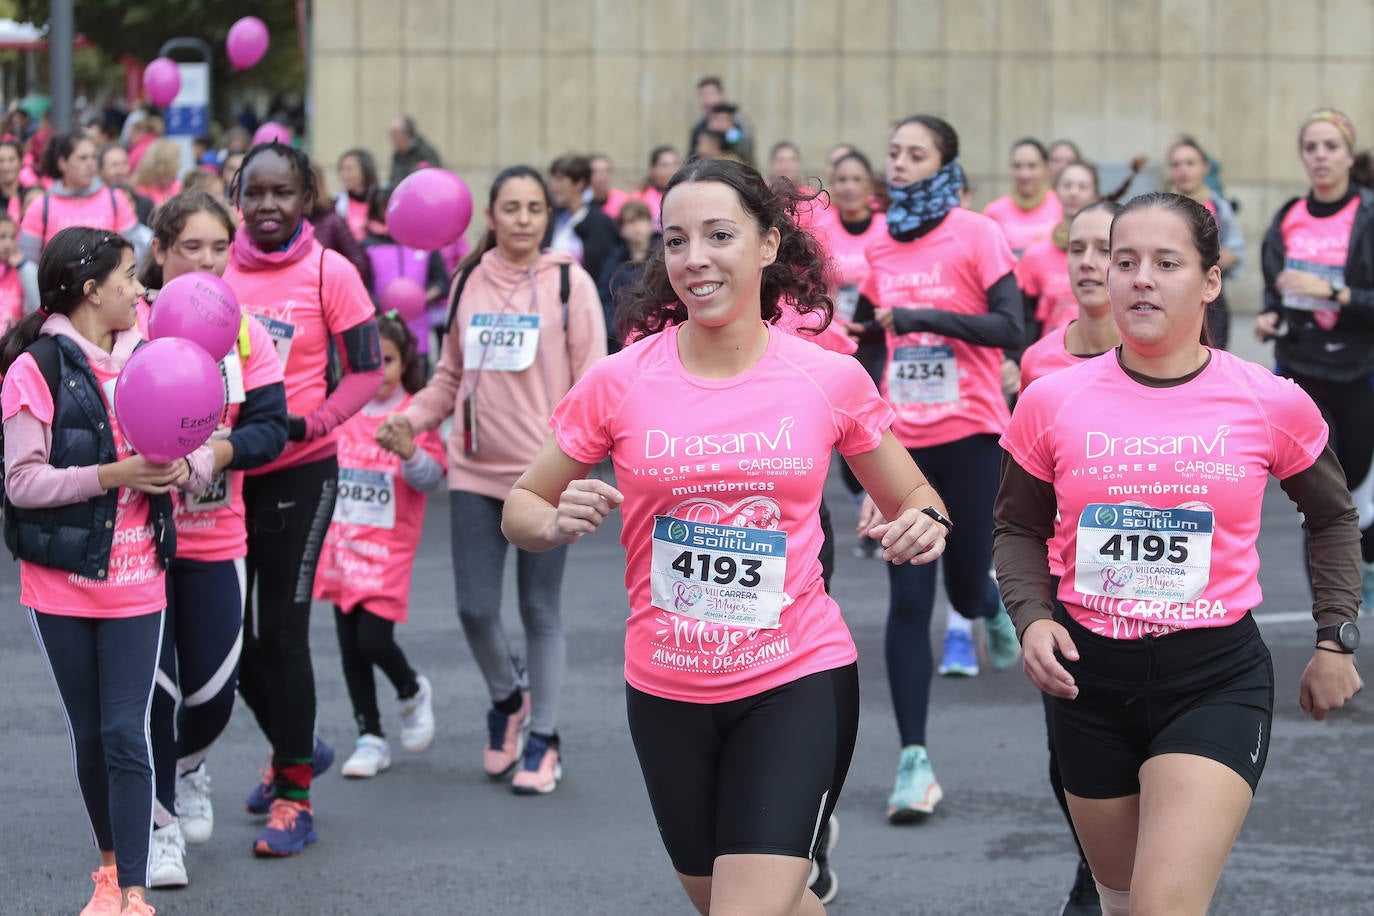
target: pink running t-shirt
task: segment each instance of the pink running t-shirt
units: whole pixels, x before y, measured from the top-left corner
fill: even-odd
[[[865,249],[879,238],[886,236],[886,222],[884,213],[875,212],[867,229],[858,235],[851,234],[840,220],[837,207],[833,206],[817,211],[811,230],[831,258],[835,290],[836,317],[846,322],[852,320],[860,287],[869,270]]]
[[[71,572],[50,568],[28,561],[20,560],[21,604],[52,615],[100,618],[128,617],[161,611],[166,605],[164,571],[156,553],[148,498],[137,490],[123,488],[118,491],[113,541],[106,580],[90,579]],[[48,385],[32,355],[24,353],[14,362],[4,379],[0,410],[5,421],[24,409],[48,427],[52,424],[55,407]],[[109,398],[118,374],[93,365],[89,366],[100,385],[118,460],[132,456],[133,450],[124,439]]]
[[[1280,224],[1285,250],[1284,270],[1298,270],[1314,274],[1324,279],[1344,281],[1350,239],[1354,220],[1360,201],[1358,195],[1331,217],[1321,218],[1311,215],[1306,198],[1289,208]],[[1282,296],[1282,303],[1285,307],[1309,311],[1318,325],[1327,331],[1334,326],[1340,314],[1340,305],[1331,299],[1287,293]]]
[[[1328,429],[1314,403],[1296,384],[1224,351],[1212,350],[1210,362],[1196,378],[1172,388],[1151,388],[1128,377],[1115,351],[1041,378],[1027,387],[1001,443],[1013,460],[1034,477],[1054,484],[1058,511],[1055,534],[1064,571],[1057,596],[1075,620],[1095,633],[1121,639],[1233,624],[1261,602],[1256,543],[1267,476],[1285,479],[1311,467],[1327,443]]]
[[[244,270],[231,259],[223,277],[236,294],[242,308],[263,323],[273,341],[284,375],[288,411],[295,416],[308,416],[326,400],[330,338],[374,319],[377,312],[355,268],[341,255],[312,241],[311,250],[298,260],[278,269]],[[280,456],[271,463],[245,473],[255,476],[325,458],[336,452],[337,430],[310,442],[289,442]]]
[[[928,332],[900,335],[887,331],[888,364],[882,390],[897,414],[894,432],[907,448],[926,448],[982,433],[1001,434],[1009,415],[1001,387],[1002,350]],[[879,308],[937,309],[963,314],[986,314],[989,308],[987,290],[1015,267],[1015,261],[996,225],[983,215],[956,208],[930,234],[910,242],[899,242],[885,234],[866,249],[871,270],[859,291]]]
[[[848,456],[876,449],[893,416],[859,363],[770,327],[766,353],[747,371],[729,379],[706,380],[687,373],[678,354],[678,328],[668,328],[597,362],[560,403],[551,420],[558,446],[575,461],[593,464],[610,454],[624,499],[622,538],[630,612],[626,633],[626,680],[636,689],[672,700],[715,704],[753,695],[801,677],[854,662],[857,652],[836,603],[825,593],[818,554],[823,540],[817,515],[833,448]]]
[[[1038,299],[1035,318],[1042,326],[1042,336],[1055,328],[1066,325],[1078,316],[1078,303],[1073,294],[1068,273],[1067,254],[1050,239],[1034,244],[1024,252],[1016,268],[1017,283],[1025,294]]]
[[[1016,257],[1020,258],[1033,245],[1049,238],[1054,228],[1062,221],[1062,206],[1054,191],[1049,191],[1039,205],[1029,210],[1021,210],[1010,195],[995,199],[984,208],[983,213],[997,223]]]
[[[338,441],[339,487],[335,513],[319,558],[313,597],[339,605],[348,613],[361,604],[371,613],[399,624],[407,619],[413,564],[421,534],[426,506],[426,494],[414,488],[403,478],[401,458],[377,446],[374,436],[389,412],[371,415],[361,410],[342,424]],[[445,461],[445,446],[437,431],[430,430],[415,437],[415,445],[441,464]],[[393,410],[404,410],[411,400],[407,395]]]
[[[137,216],[126,195],[119,191],[103,187],[84,197],[67,197],[49,193],[35,198],[24,214],[21,231],[39,239],[43,247],[61,230],[75,225],[121,233],[131,230],[137,223]],[[45,203],[47,212],[46,231],[44,235],[44,221]]]

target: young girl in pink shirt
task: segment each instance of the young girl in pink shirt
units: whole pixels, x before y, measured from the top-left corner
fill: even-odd
[[[822,582],[818,509],[832,451],[837,447],[893,522],[872,528],[892,563],[928,563],[942,551],[947,524],[939,499],[890,430],[893,415],[857,362],[774,327],[784,307],[827,321],[831,309],[821,249],[797,224],[799,197],[788,183],[771,190],[754,168],[727,160],[692,160],[668,184],[663,202],[664,244],[630,301],[622,331],[636,342],[594,366],[562,401],[551,420],[554,431],[507,500],[503,529],[514,544],[531,551],[555,550],[595,531],[615,508],[623,509],[630,614],[626,631],[626,695],[631,732],[664,844],[685,891],[698,911],[824,913],[806,883],[819,829],[833,812],[854,748],[858,713],[857,655],[847,628]],[[607,455],[615,465],[618,488],[587,475]]]
[[[359,733],[354,752],[341,768],[345,777],[366,778],[390,768],[391,754],[381,726],[373,668],[380,668],[396,689],[402,722],[401,745],[415,754],[428,748],[435,731],[430,680],[413,670],[394,637],[395,625],[406,622],[413,564],[423,526],[427,492],[441,487],[445,479],[444,444],[432,429],[413,438],[399,435],[391,452],[380,447],[375,440],[377,429],[391,412],[405,409],[413,395],[424,387],[424,369],[415,340],[403,321],[393,314],[378,319],[383,367],[383,385],[373,400],[342,426],[339,439],[339,496],[317,571],[313,596],[332,603],[344,674]]]
[[[72,742],[77,780],[103,864],[92,876],[97,887],[82,916],[153,914],[145,900],[153,804],[153,778],[147,712],[153,689],[165,606],[164,571],[176,549],[169,490],[183,484],[203,486],[209,477],[209,448],[162,466],[133,453],[110,406],[117,375],[140,342],[134,307],[143,289],[136,278],[132,246],[116,233],[75,227],[55,234],[38,265],[43,305],[0,340],[5,458],[4,539],[20,563],[21,598],[57,688]]]
[[[38,305],[37,265],[22,255],[17,246],[17,222],[6,213],[0,212],[0,334],[14,326],[26,315],[36,310]]]
[[[1063,788],[1107,916],[1135,913],[1205,913],[1252,800],[1270,748],[1274,693],[1273,665],[1251,612],[1261,601],[1256,550],[1267,478],[1275,475],[1304,516],[1315,592],[1316,650],[1301,679],[1300,706],[1319,721],[1362,688],[1354,663],[1360,575],[1359,538],[1355,512],[1317,406],[1296,384],[1201,342],[1207,306],[1221,291],[1217,224],[1205,207],[1177,194],[1149,194],[1134,199],[1113,219],[1109,296],[1121,337],[1120,349],[1038,379],[1027,388],[1001,442],[1007,450],[996,512],[997,580],[1023,643],[1025,672],[1036,687],[1054,698],[1052,728]],[[1046,542],[1052,538],[1064,572],[1057,582],[1049,569]]]

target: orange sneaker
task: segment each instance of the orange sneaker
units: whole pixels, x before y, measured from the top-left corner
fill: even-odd
[[[489,777],[498,778],[510,770],[520,759],[524,747],[525,729],[530,713],[530,694],[522,690],[522,706],[515,714],[505,715],[493,708],[487,712],[489,741],[483,752],[483,767]]]
[[[156,909],[148,904],[139,890],[131,890],[127,896],[127,900],[120,916],[155,916]]]
[[[117,872],[115,866],[102,866],[95,872],[91,873],[91,877],[95,884],[95,889],[90,900],[80,913],[80,916],[121,916],[122,894],[117,881]]]
[[[525,748],[521,766],[513,778],[512,791],[517,794],[548,794],[554,791],[562,777],[561,754],[559,746],[538,735],[531,735]]]

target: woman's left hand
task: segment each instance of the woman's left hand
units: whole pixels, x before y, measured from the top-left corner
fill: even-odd
[[[1300,705],[1303,711],[1319,721],[1323,720],[1330,711],[1340,708],[1363,688],[1362,681],[1355,667],[1353,654],[1346,654],[1317,649],[1303,673],[1300,683]]]
[[[875,308],[874,313],[875,321],[883,328],[889,330],[893,329],[894,325],[894,318],[893,309],[889,309]]]
[[[1291,295],[1309,296],[1322,299],[1332,298],[1334,293],[1330,282],[1314,274],[1298,270],[1286,270],[1280,273],[1275,283],[1275,288],[1280,294]]]
[[[945,551],[947,530],[944,526],[917,509],[911,508],[904,511],[893,521],[874,525],[868,529],[867,535],[880,542],[883,548],[883,560],[897,564],[910,562],[913,566],[933,562]]]

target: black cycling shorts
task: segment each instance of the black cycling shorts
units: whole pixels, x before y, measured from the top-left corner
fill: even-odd
[[[1267,759],[1273,710],[1274,678],[1270,655],[1250,614],[1231,626],[1181,631],[1160,637],[1120,640],[1097,635],[1072,620],[1057,601],[1055,619],[1067,628],[1080,656],[1079,662],[1060,660],[1080,688],[1075,700],[1055,698],[1051,724],[1064,790],[1078,797],[1096,799],[1125,797],[1140,792],[1139,770],[1148,758],[1174,752],[1213,759],[1236,771],[1255,791]]]
[[[628,722],[662,840],[677,872],[697,878],[712,875],[715,858],[728,854],[768,854],[812,858],[820,831],[833,812],[851,761],[857,734],[859,707],[857,664],[813,674],[754,696],[724,703],[700,704],[659,698],[626,685]]]

